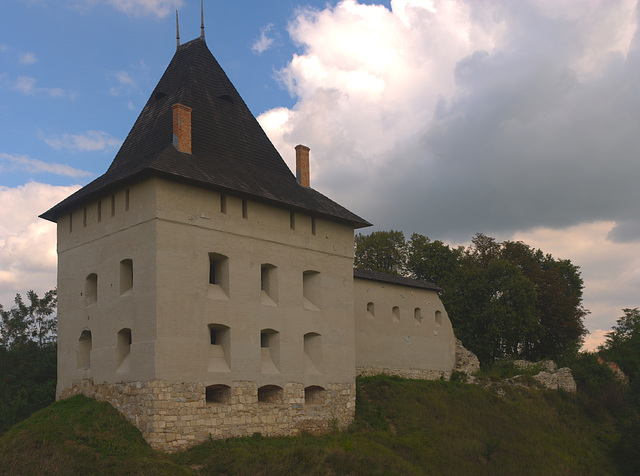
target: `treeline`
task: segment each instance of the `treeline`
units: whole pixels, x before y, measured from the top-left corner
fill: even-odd
[[[14,424],[26,418],[35,411],[52,403],[55,399],[56,378],[57,296],[56,290],[49,291],[41,298],[33,291],[28,291],[26,304],[20,294],[16,294],[14,306],[6,311],[0,303],[0,434],[4,433]]]
[[[582,318],[589,312],[582,305],[583,281],[578,267],[566,259],[559,259],[518,241],[497,242],[494,238],[476,233],[468,247],[454,247],[415,233],[406,241],[403,232],[391,230],[355,236],[355,267],[406,276],[435,283],[443,289],[441,297],[457,336],[467,348],[475,353],[484,365],[504,357],[521,358],[532,360],[559,356],[568,349],[578,350],[586,333]]]

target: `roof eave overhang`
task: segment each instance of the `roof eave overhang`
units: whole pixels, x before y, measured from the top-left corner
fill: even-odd
[[[235,189],[214,184],[204,181],[188,178],[151,168],[147,168],[121,179],[110,182],[106,185],[67,203],[64,200],[39,216],[41,218],[56,223],[59,217],[69,212],[83,203],[89,202],[124,187],[129,184],[137,182],[149,177],[154,176],[172,181],[196,186],[207,189],[221,191],[243,197],[250,198],[256,201],[305,213],[332,221],[340,222],[358,229],[373,225],[365,220],[353,220],[317,211],[313,211],[301,206]]]

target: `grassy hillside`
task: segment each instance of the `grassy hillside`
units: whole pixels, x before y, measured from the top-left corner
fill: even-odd
[[[349,431],[319,436],[306,435],[298,438],[265,438],[258,434],[251,437],[208,442],[181,453],[169,455],[155,452],[146,445],[138,430],[129,424],[110,406],[81,396],[54,404],[14,427],[0,438],[0,474],[275,474],[341,474],[528,475],[562,474],[567,475],[618,475],[612,451],[620,438],[613,416],[607,412],[592,412],[576,397],[565,393],[513,389],[500,398],[493,391],[462,383],[413,381],[381,376],[358,380],[358,400],[356,420]]]

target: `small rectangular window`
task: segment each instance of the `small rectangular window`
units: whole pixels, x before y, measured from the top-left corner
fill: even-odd
[[[115,195],[112,195],[111,198],[111,215],[112,217],[115,216]]]
[[[133,264],[131,259],[125,259],[120,262],[120,296],[132,290],[133,286]]]
[[[86,227],[87,223],[87,209],[88,208],[84,207],[83,212],[83,227]]]
[[[290,228],[291,230],[295,230],[295,214],[292,210],[290,213]]]
[[[311,217],[311,229],[312,235],[316,236],[316,221],[315,217]]]
[[[97,208],[97,221],[100,222],[101,222],[102,214],[102,205],[101,201],[98,201]]]
[[[130,193],[129,189],[126,189],[125,196],[125,211],[127,211],[129,210],[130,202]]]
[[[245,219],[249,218],[248,217],[248,201],[245,199],[243,199],[242,202],[242,217]]]
[[[227,198],[225,194],[222,194],[220,197],[220,207],[221,213],[226,214],[227,212]]]
[[[72,211],[69,215],[69,232],[71,233],[73,230],[73,215]]]
[[[312,270],[303,271],[303,300],[304,308],[310,310],[318,310],[319,306],[320,290],[320,273]]]
[[[277,269],[274,265],[268,264],[261,264],[261,284],[262,304],[277,304],[277,272],[276,274]]]
[[[216,253],[209,253],[209,284],[219,286],[224,292],[228,294],[229,288],[229,268],[228,259],[226,256]]]

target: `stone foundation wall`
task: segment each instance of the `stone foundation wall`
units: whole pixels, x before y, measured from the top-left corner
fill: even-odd
[[[158,380],[96,385],[90,380],[84,380],[64,390],[60,396],[61,400],[81,393],[95,399],[108,402],[121,412],[125,417],[140,429],[144,438],[153,448],[168,451],[180,450],[202,442],[209,438],[216,439],[250,435],[259,432],[265,436],[296,435],[302,432],[317,432],[326,431],[334,427],[345,428],[352,422],[355,412],[355,382],[330,384],[321,392],[315,392],[306,404],[303,384],[289,383],[284,386],[280,403],[258,402],[258,390],[254,382],[234,381],[229,391],[229,403],[212,403],[206,401],[204,385],[195,383],[175,383]]]
[[[435,370],[413,369],[384,368],[370,367],[357,367],[356,372],[357,376],[364,377],[368,377],[383,374],[409,379],[438,380],[440,379],[449,380],[452,371],[439,371]]]

